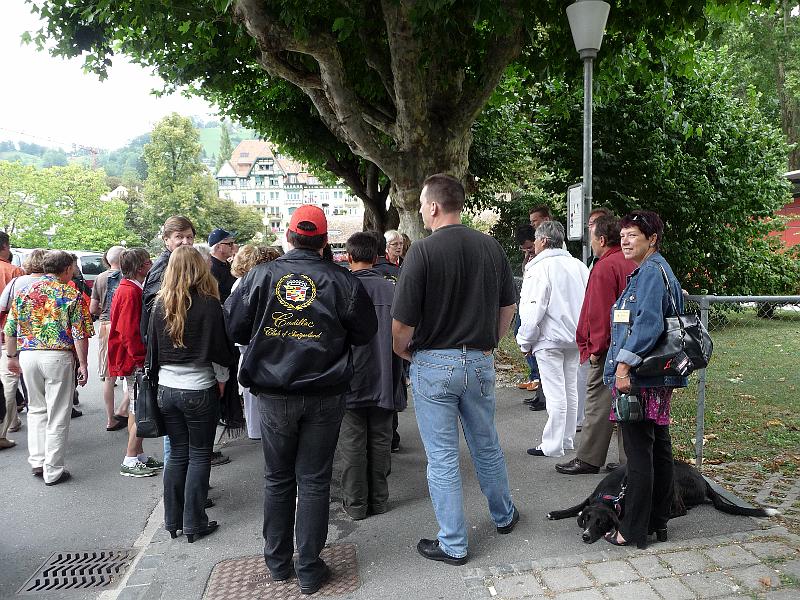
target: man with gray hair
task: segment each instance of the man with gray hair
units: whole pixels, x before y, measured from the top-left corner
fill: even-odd
[[[119,408],[119,413],[115,412],[115,401],[114,390],[116,378],[109,375],[107,357],[110,326],[110,315],[113,296],[122,279],[119,261],[121,254],[126,249],[122,246],[116,245],[108,249],[104,258],[110,269],[98,275],[93,285],[89,310],[92,315],[98,319],[99,338],[98,343],[98,371],[103,387],[103,398],[107,415],[106,431],[116,431],[126,428],[128,420],[128,403],[127,396]]]
[[[564,241],[564,228],[558,221],[543,221],[536,229],[534,245],[535,256],[525,267],[519,307],[521,325],[517,335],[517,342],[524,353],[533,353],[538,363],[542,388],[546,397],[548,420],[543,432],[541,445],[528,450],[528,455],[562,457],[566,451],[573,450],[577,422],[579,353],[575,336],[588,278],[588,268],[562,248]]]

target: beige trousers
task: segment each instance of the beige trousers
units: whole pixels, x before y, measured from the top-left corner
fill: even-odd
[[[586,386],[586,399],[580,444],[577,453],[577,458],[591,466],[602,467],[605,463],[615,423],[609,420],[612,398],[610,388],[603,383],[603,370],[607,354],[602,354],[597,365],[589,364]],[[621,433],[618,431],[617,438],[620,464],[626,462]]]
[[[29,400],[27,416],[29,460],[31,467],[44,467],[44,481],[48,483],[59,479],[65,468],[65,457],[69,431],[72,403],[75,386],[75,358],[73,353],[68,351],[28,350],[20,352],[20,364],[27,387]]]
[[[0,351],[0,382],[2,380],[4,401],[6,406],[6,414],[5,419],[0,422],[0,439],[6,438],[8,433],[8,429],[14,424],[17,418],[16,397],[16,393],[19,379],[17,375],[9,371],[8,366],[8,360],[4,347]]]

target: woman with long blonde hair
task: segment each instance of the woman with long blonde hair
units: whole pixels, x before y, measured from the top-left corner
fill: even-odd
[[[229,367],[236,362],[227,339],[217,283],[206,262],[197,250],[189,246],[180,246],[171,253],[148,327],[148,351],[159,380],[158,400],[171,446],[171,452],[164,471],[165,527],[174,539],[181,529],[191,544],[196,538],[212,533],[218,526],[216,521],[209,521],[204,507],[207,499],[213,445],[219,408],[219,400],[229,375]]]

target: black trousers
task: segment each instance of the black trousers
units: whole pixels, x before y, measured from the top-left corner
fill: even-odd
[[[645,542],[649,531],[666,527],[669,517],[674,492],[673,473],[673,458],[669,426],[660,426],[649,420],[637,423],[622,423],[622,432],[625,452],[627,456],[627,485],[625,495],[625,508],[620,527],[620,531],[625,540],[632,543]]]
[[[375,406],[346,410],[339,435],[339,450],[343,466],[342,482],[343,505],[346,512],[355,519],[366,518],[368,511],[378,515],[386,511],[389,492],[387,478],[390,470],[391,458],[392,422],[396,412]]]
[[[302,585],[314,585],[321,577],[325,566],[319,555],[324,547],[328,532],[330,493],[333,460],[344,411],[343,395],[315,396],[259,394],[262,445],[265,459],[265,489],[263,535],[265,540],[264,553],[266,565],[273,576],[281,578],[292,574],[293,537],[297,540],[298,559],[295,571]]]

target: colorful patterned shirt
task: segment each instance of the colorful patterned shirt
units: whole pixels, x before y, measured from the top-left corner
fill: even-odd
[[[5,335],[17,337],[17,350],[73,350],[74,340],[90,337],[94,334],[90,313],[81,298],[81,293],[68,285],[60,282],[52,275],[46,275],[15,296],[5,327]]]

